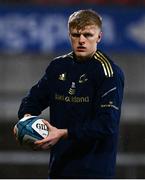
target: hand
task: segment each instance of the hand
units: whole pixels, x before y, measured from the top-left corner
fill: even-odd
[[[43,121],[46,125],[47,126],[49,131],[49,135],[45,138],[41,140],[36,141],[34,144],[34,149],[43,149],[41,150],[49,149],[53,146],[62,138],[66,138],[68,133],[67,130],[68,129],[59,129],[51,125],[48,121],[44,120]]]
[[[13,132],[14,136],[17,142],[18,142],[17,134],[16,129],[16,127],[14,125]]]
[[[19,143],[17,135],[17,131],[15,126],[14,125],[13,132],[14,136],[17,142]],[[25,114],[24,117],[31,116],[31,114]]]

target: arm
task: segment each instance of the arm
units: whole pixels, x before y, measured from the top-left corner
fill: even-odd
[[[93,140],[98,140],[117,133],[118,131],[122,100],[123,96],[123,92],[124,82],[123,78],[116,76],[118,77],[105,78],[103,82],[98,90],[96,90],[96,94],[94,104],[94,110],[95,114],[93,119],[88,119],[90,120],[85,121],[85,123],[80,125],[80,124],[67,129],[58,129],[54,127],[47,123],[46,124],[50,130],[50,135],[46,138],[40,141],[36,142],[37,146],[43,148],[41,149],[45,149],[49,148],[54,145],[62,138],[67,138],[80,142],[89,142]]]
[[[96,94],[94,98],[95,98],[93,106],[94,110],[93,111],[94,117],[85,121],[86,122],[82,125],[77,125],[76,127],[72,127],[68,129],[68,138],[70,138],[77,141],[81,141],[89,142],[97,139],[104,138],[107,136],[112,136],[112,135],[117,133],[118,132],[119,124],[121,109],[121,105],[123,97],[124,79],[123,75],[121,74],[117,74],[112,77],[108,78],[109,77],[105,77],[100,87],[96,90]]]
[[[26,114],[36,115],[40,115],[43,110],[49,106],[49,99],[51,79],[51,69],[50,65],[49,65],[46,72],[39,82],[31,88],[27,96],[22,100],[18,113],[18,118],[20,119]]]

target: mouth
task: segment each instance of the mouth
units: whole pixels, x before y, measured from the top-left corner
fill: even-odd
[[[78,52],[83,52],[87,49],[86,48],[82,46],[78,46],[77,49]]]

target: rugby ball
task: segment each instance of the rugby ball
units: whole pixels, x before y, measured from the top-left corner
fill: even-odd
[[[24,144],[31,144],[35,142],[36,140],[40,140],[47,137],[48,135],[48,129],[46,125],[45,125],[40,117],[36,116],[28,116],[23,118],[18,121],[14,128],[15,134],[17,139],[21,145]]]

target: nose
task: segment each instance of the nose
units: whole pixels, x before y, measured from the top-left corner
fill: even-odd
[[[81,34],[79,38],[79,44],[84,44],[85,42],[85,37]]]

